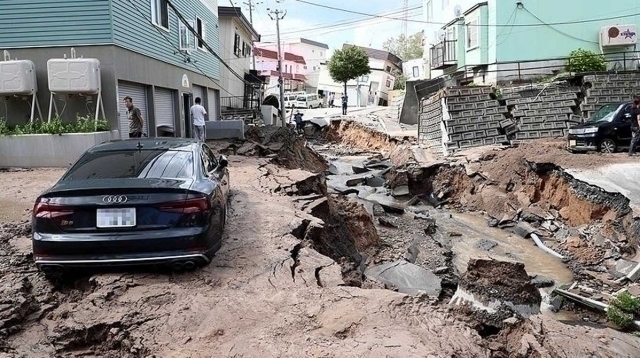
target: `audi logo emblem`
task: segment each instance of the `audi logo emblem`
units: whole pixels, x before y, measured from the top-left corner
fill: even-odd
[[[123,195],[110,195],[102,197],[103,202],[109,204],[119,204],[126,203],[127,201],[127,196]]]

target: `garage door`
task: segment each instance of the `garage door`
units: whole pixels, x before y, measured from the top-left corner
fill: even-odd
[[[207,110],[209,114],[209,120],[218,120],[220,111],[219,104],[219,90],[209,89],[208,92],[208,106],[209,106]]]
[[[202,104],[208,112],[208,105],[205,101],[203,88],[202,87],[197,85],[193,85],[192,88],[192,92],[194,104],[195,104],[195,99],[199,97],[202,101]]]
[[[118,83],[118,95],[120,119],[120,126],[119,126],[122,139],[127,139],[129,131],[128,111],[124,104],[123,97],[131,97],[135,106],[140,109],[143,119],[143,132],[148,134],[148,119],[147,104],[146,87],[142,85],[120,81]]]
[[[156,87],[155,96],[155,111],[156,127],[167,126],[172,129],[176,128],[175,127],[175,109],[173,92],[169,89],[161,88]]]

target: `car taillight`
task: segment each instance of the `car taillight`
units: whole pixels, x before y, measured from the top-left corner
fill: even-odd
[[[186,214],[192,214],[204,212],[208,211],[210,208],[210,204],[207,197],[200,197],[196,198],[192,198],[181,201],[170,202],[161,204],[158,208],[161,211],[168,212],[172,212]]]
[[[34,217],[40,218],[53,219],[64,217],[73,214],[73,208],[69,206],[59,204],[51,203],[48,199],[39,199],[35,204],[33,209],[33,213]]]

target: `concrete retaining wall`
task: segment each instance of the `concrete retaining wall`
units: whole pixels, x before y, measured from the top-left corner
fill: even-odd
[[[43,134],[0,136],[0,167],[20,167],[24,168],[47,167],[67,167],[74,162],[88,149],[95,145],[108,141],[113,137],[113,133],[107,132],[96,132],[94,133],[77,133],[57,135]]]
[[[635,96],[640,95],[640,72],[630,72],[628,73],[596,74],[584,76],[583,81],[587,89],[585,98],[581,105],[581,109],[585,118],[589,117],[600,107],[604,104],[627,101],[632,101]]]
[[[244,120],[223,120],[221,121],[208,121],[205,126],[206,132],[206,138],[214,140],[223,139],[240,139],[244,140]]]

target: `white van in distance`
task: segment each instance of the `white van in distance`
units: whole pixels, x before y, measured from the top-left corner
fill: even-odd
[[[318,95],[316,94],[307,94],[305,95],[301,95],[297,97],[295,105],[296,108],[309,108],[309,109],[322,107],[322,103]]]

